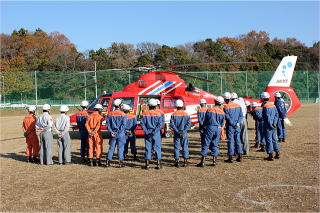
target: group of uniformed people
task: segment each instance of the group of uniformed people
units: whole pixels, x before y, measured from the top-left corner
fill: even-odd
[[[286,134],[283,120],[286,116],[286,110],[280,94],[276,93],[275,105],[269,102],[270,95],[266,92],[261,94],[262,103],[260,107],[255,101],[250,105],[233,93],[227,92],[215,99],[215,105],[207,109],[205,100],[201,98],[198,116],[201,144],[201,160],[197,167],[204,167],[206,158],[210,149],[214,167],[216,163],[216,159],[219,154],[219,141],[225,137],[224,130],[226,134],[228,149],[228,158],[224,162],[233,163],[233,155],[237,156],[236,161],[241,162],[243,154],[248,154],[249,150],[246,115],[250,112],[256,122],[256,147],[261,146],[260,151],[267,151],[268,155],[267,160],[273,160],[273,152],[277,153],[274,158],[280,159],[280,149],[277,141],[285,141]],[[71,164],[71,142],[69,134],[70,119],[67,113],[69,109],[65,104],[60,107],[60,114],[54,122],[50,115],[51,105],[43,104],[43,113],[37,119],[35,115],[36,107],[30,105],[28,109],[29,113],[23,121],[23,129],[27,145],[26,153],[29,162],[52,165],[53,138],[52,129],[57,133],[59,164]],[[118,166],[122,168],[130,145],[133,160],[137,160],[137,154],[135,130],[137,123],[136,116],[129,113],[131,109],[130,105],[123,104],[121,99],[116,99],[113,104],[113,109],[106,118],[106,127],[110,134],[109,145],[105,166],[110,167],[114,152],[117,146]],[[103,141],[101,131],[101,126],[104,119],[102,112],[102,104],[95,104],[93,113],[88,114],[87,109],[89,103],[84,101],[79,105],[83,108],[77,114],[77,120],[81,141],[80,153],[82,162],[91,166],[102,166],[101,160],[103,149]],[[160,108],[160,101],[156,99],[150,99],[148,103],[149,109],[142,114],[140,123],[145,135],[145,164],[144,168],[149,170],[149,162],[154,154],[156,162],[156,169],[162,169],[161,131],[165,121],[164,114]],[[187,168],[189,156],[188,143],[188,130],[191,126],[190,116],[184,110],[184,103],[179,98],[175,104],[177,110],[171,115],[170,126],[174,133],[173,139],[175,167],[180,167],[179,160],[181,150],[183,157],[183,166]],[[38,138],[36,132],[38,132],[40,140],[40,147]],[[278,128],[278,137],[276,131]]]

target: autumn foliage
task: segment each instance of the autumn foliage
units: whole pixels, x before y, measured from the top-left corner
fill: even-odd
[[[294,38],[281,39],[277,38],[271,40],[267,32],[262,31],[258,32],[254,31],[234,37],[221,37],[214,40],[210,38],[200,41],[180,45],[172,47],[151,42],[143,42],[136,45],[121,43],[112,43],[108,48],[101,44],[102,48],[95,50],[89,50],[83,53],[78,51],[75,45],[64,35],[58,32],[46,33],[40,29],[30,32],[22,28],[19,30],[14,30],[11,35],[4,34],[0,34],[1,42],[1,72],[5,73],[7,82],[6,94],[14,96],[20,93],[30,92],[34,88],[31,71],[51,71],[49,72],[93,70],[95,61],[96,61],[98,70],[113,68],[125,68],[142,66],[146,64],[152,64],[165,66],[169,65],[214,62],[231,62],[235,61],[242,62],[271,62],[268,64],[252,64],[248,65],[242,64],[199,66],[181,68],[185,71],[191,70],[196,71],[204,70],[223,71],[266,70],[273,70],[284,56],[289,55],[296,55],[299,59],[296,69],[305,70],[319,70],[319,42],[317,42],[311,47],[306,46],[298,40]],[[46,92],[49,97],[54,95],[55,88],[52,84],[58,84],[58,81],[50,80],[48,76],[48,84]],[[67,86],[63,83],[60,87]]]

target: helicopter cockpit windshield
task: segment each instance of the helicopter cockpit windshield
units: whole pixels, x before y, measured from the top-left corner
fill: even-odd
[[[88,110],[94,110],[94,106],[99,102],[99,98],[96,98],[95,100],[91,102],[88,106]]]
[[[198,89],[195,87],[194,87],[192,83],[189,83],[185,90],[189,92],[198,93],[200,93],[199,89]]]

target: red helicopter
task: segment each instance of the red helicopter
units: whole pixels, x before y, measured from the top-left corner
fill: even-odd
[[[190,115],[193,126],[198,123],[197,116],[197,112],[199,108],[199,103],[200,99],[206,99],[208,107],[212,107],[214,104],[214,99],[218,96],[195,87],[191,84],[187,84],[178,76],[180,75],[195,78],[200,80],[209,81],[209,80],[187,74],[174,71],[151,71],[155,68],[151,65],[148,65],[142,68],[138,68],[138,72],[147,72],[139,77],[138,81],[132,83],[124,87],[121,92],[116,92],[103,94],[90,103],[88,109],[89,113],[92,112],[94,106],[99,103],[104,107],[103,114],[106,115],[113,110],[113,101],[116,99],[122,99],[123,103],[129,105],[132,109],[130,113],[136,115],[139,123],[142,112],[148,109],[147,103],[149,99],[154,98],[160,100],[160,108],[165,114],[165,123],[161,133],[166,137],[171,137],[172,131],[169,126],[171,114],[175,111],[175,101],[179,99],[183,100],[186,112]],[[270,101],[274,101],[274,92],[280,92],[286,104],[288,116],[297,110],[301,104],[297,96],[294,91],[290,86],[290,84],[297,58],[297,56],[285,56],[282,60],[266,88],[265,91],[271,95]],[[76,113],[70,117],[72,128],[77,130]],[[243,97],[245,101],[261,103],[261,100],[248,97]],[[140,125],[138,125],[135,131],[136,135],[144,135],[143,131]],[[77,91],[96,84],[96,83],[79,88],[72,91]],[[101,130],[106,130],[105,121],[101,125]],[[179,66],[189,66],[187,65],[176,65]],[[106,80],[102,82],[110,81],[110,79]]]

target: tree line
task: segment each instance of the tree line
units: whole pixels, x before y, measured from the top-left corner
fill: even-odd
[[[142,42],[135,45],[123,43],[113,43],[108,47],[101,48],[97,50],[88,50],[84,52],[80,52],[72,42],[64,35],[58,32],[47,33],[40,29],[31,32],[23,28],[14,31],[10,34],[0,34],[1,40],[1,72],[6,77],[5,94],[9,97],[16,97],[23,93],[27,94],[32,92],[34,88],[33,76],[29,71],[39,71],[62,72],[94,70],[94,62],[96,62],[97,70],[103,70],[115,68],[122,68],[139,67],[148,64],[163,66],[167,66],[181,64],[186,64],[216,62],[269,62],[264,64],[241,64],[219,65],[202,65],[190,67],[177,68],[186,71],[243,71],[274,70],[284,56],[290,55],[294,55],[298,56],[298,61],[296,66],[296,70],[319,70],[319,52],[320,42],[315,42],[312,47],[308,47],[295,38],[289,38],[283,39],[275,38],[271,40],[268,33],[263,31],[257,32],[254,30],[236,37],[221,37],[214,40],[210,38],[204,40],[184,44],[173,47],[152,42]],[[59,78],[52,78],[53,73],[45,77],[48,79],[42,85],[51,85],[42,92],[53,99],[65,97],[69,86],[64,82],[59,84]],[[73,86],[82,86],[78,84],[80,77],[73,78]]]

